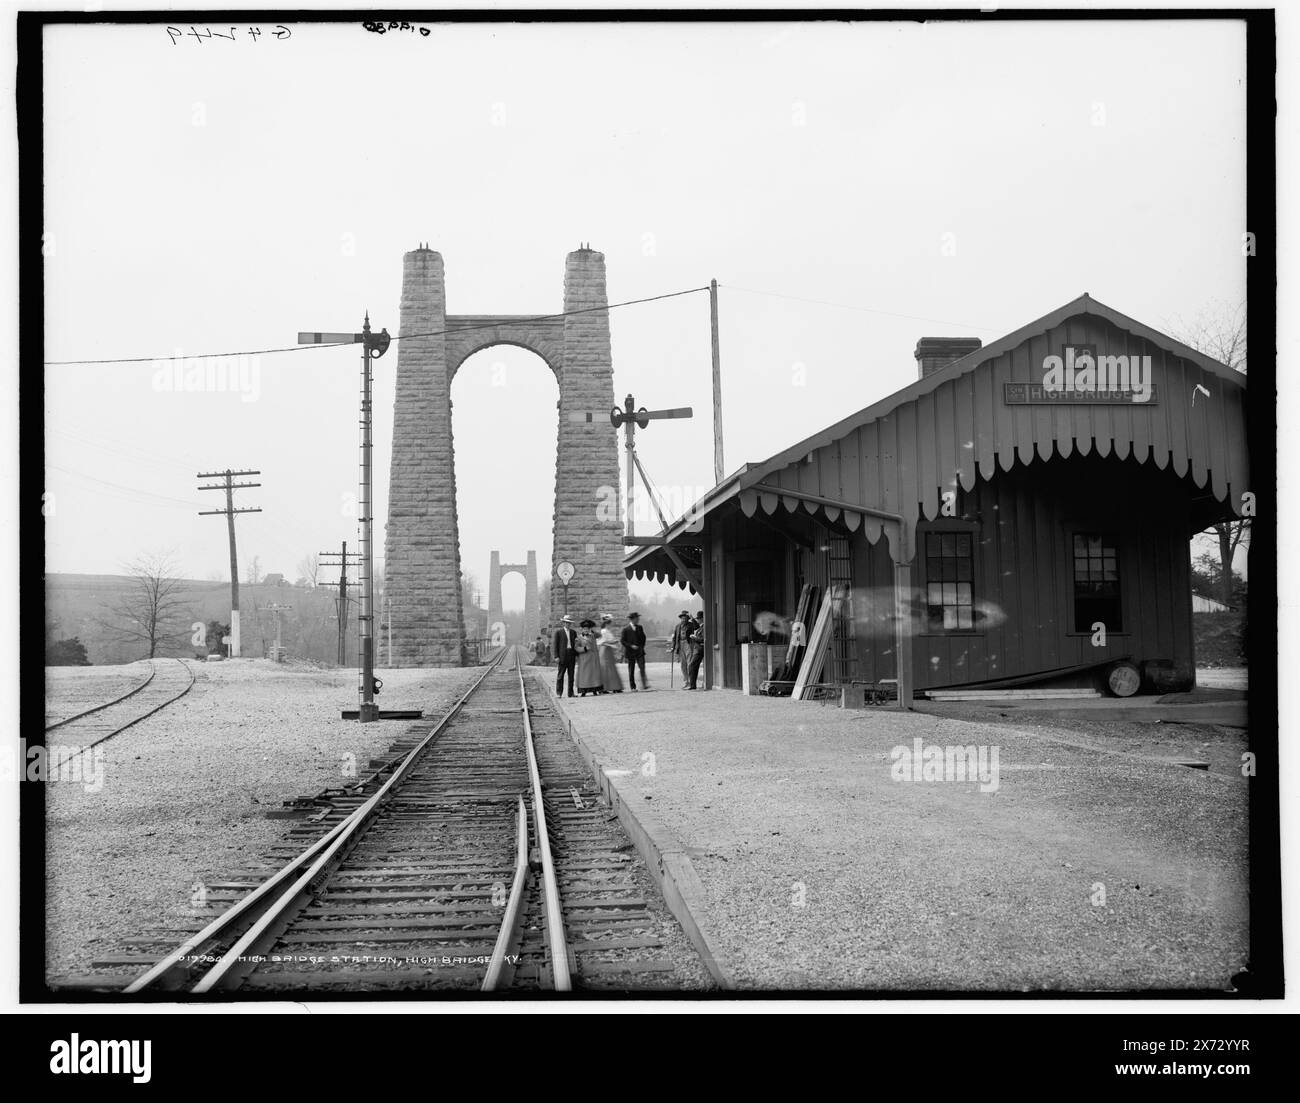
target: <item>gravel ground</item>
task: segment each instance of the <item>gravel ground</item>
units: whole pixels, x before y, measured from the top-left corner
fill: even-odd
[[[743,696],[732,691],[671,692],[650,673],[660,692],[562,702],[608,767],[630,771],[625,780],[689,849],[706,891],[708,917],[743,988],[760,989],[1103,991],[1226,988],[1247,959],[1246,781],[1239,776],[1154,764],[1136,756],[1075,745],[1036,720],[996,725],[878,709],[852,713],[812,704]],[[989,793],[966,781],[894,781],[892,749],[920,738],[927,745],[980,745],[998,748],[999,786]]]
[[[100,667],[46,667],[46,724],[62,719],[99,704],[104,704],[127,693],[144,682],[149,677],[151,666],[146,660],[130,664]]]
[[[95,954],[121,951],[123,941],[149,928],[183,922],[193,916],[188,900],[195,880],[221,878],[256,866],[255,856],[281,836],[285,822],[265,819],[265,813],[287,800],[342,782],[350,755],[360,772],[373,755],[387,749],[405,722],[362,725],[339,718],[340,707],[356,707],[356,672],[299,668],[256,659],[196,666],[198,682],[186,697],[103,744],[103,785],[96,792],[75,781],[46,785],[47,926],[46,957],[48,978],[81,974]],[[382,708],[422,707],[431,715],[450,703],[478,672],[473,669],[383,671]],[[137,670],[133,667],[83,668],[84,676],[109,682]],[[64,667],[46,674],[62,690],[75,675]]]

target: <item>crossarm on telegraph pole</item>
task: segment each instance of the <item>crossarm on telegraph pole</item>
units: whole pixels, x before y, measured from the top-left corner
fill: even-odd
[[[298,344],[358,344],[362,345],[361,366],[360,419],[361,437],[359,466],[360,588],[361,592],[358,619],[360,642],[359,702],[358,719],[362,723],[380,720],[379,710],[375,703],[373,585],[373,539],[372,384],[371,359],[384,355],[392,341],[386,329],[377,334],[372,334],[367,311],[361,333],[347,333],[320,331],[299,331]]]

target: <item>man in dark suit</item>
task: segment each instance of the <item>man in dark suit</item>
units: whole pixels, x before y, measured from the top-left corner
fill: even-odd
[[[704,655],[704,610],[700,610],[696,617],[696,627],[688,639],[687,673],[689,689],[698,689],[698,675]]]
[[[695,688],[689,684],[690,679],[689,668],[691,650],[690,643],[690,637],[696,630],[698,626],[695,621],[691,619],[689,612],[684,611],[679,614],[679,620],[671,638],[671,652],[673,657],[679,661],[683,679],[683,690]]]
[[[621,629],[620,639],[628,668],[629,680],[632,691],[637,691],[636,672],[639,665],[642,679],[642,689],[649,690],[645,664],[646,635],[639,623],[639,613],[631,612],[628,616],[628,624]]]
[[[572,626],[572,616],[564,615],[553,636],[552,649],[557,665],[556,695],[560,696],[564,695],[564,682],[567,673],[568,685],[567,697],[574,697],[574,677],[577,654],[574,648],[575,640],[575,632]]]

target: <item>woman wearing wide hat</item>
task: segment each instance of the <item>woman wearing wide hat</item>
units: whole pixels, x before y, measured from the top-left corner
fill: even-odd
[[[618,669],[618,653],[621,648],[620,638],[613,630],[613,616],[604,613],[601,619],[601,628],[598,641],[602,686],[607,693],[621,693],[624,688]]]
[[[595,629],[595,623],[590,619],[584,619],[580,623],[575,646],[577,657],[575,680],[579,695],[584,696],[588,693],[602,693],[603,687],[598,650],[598,639]]]

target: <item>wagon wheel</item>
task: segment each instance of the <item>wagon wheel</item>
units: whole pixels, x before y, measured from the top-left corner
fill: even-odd
[[[1141,685],[1141,677],[1138,668],[1131,662],[1125,660],[1116,663],[1110,668],[1107,674],[1107,685],[1111,693],[1117,697],[1129,697],[1135,694]]]

